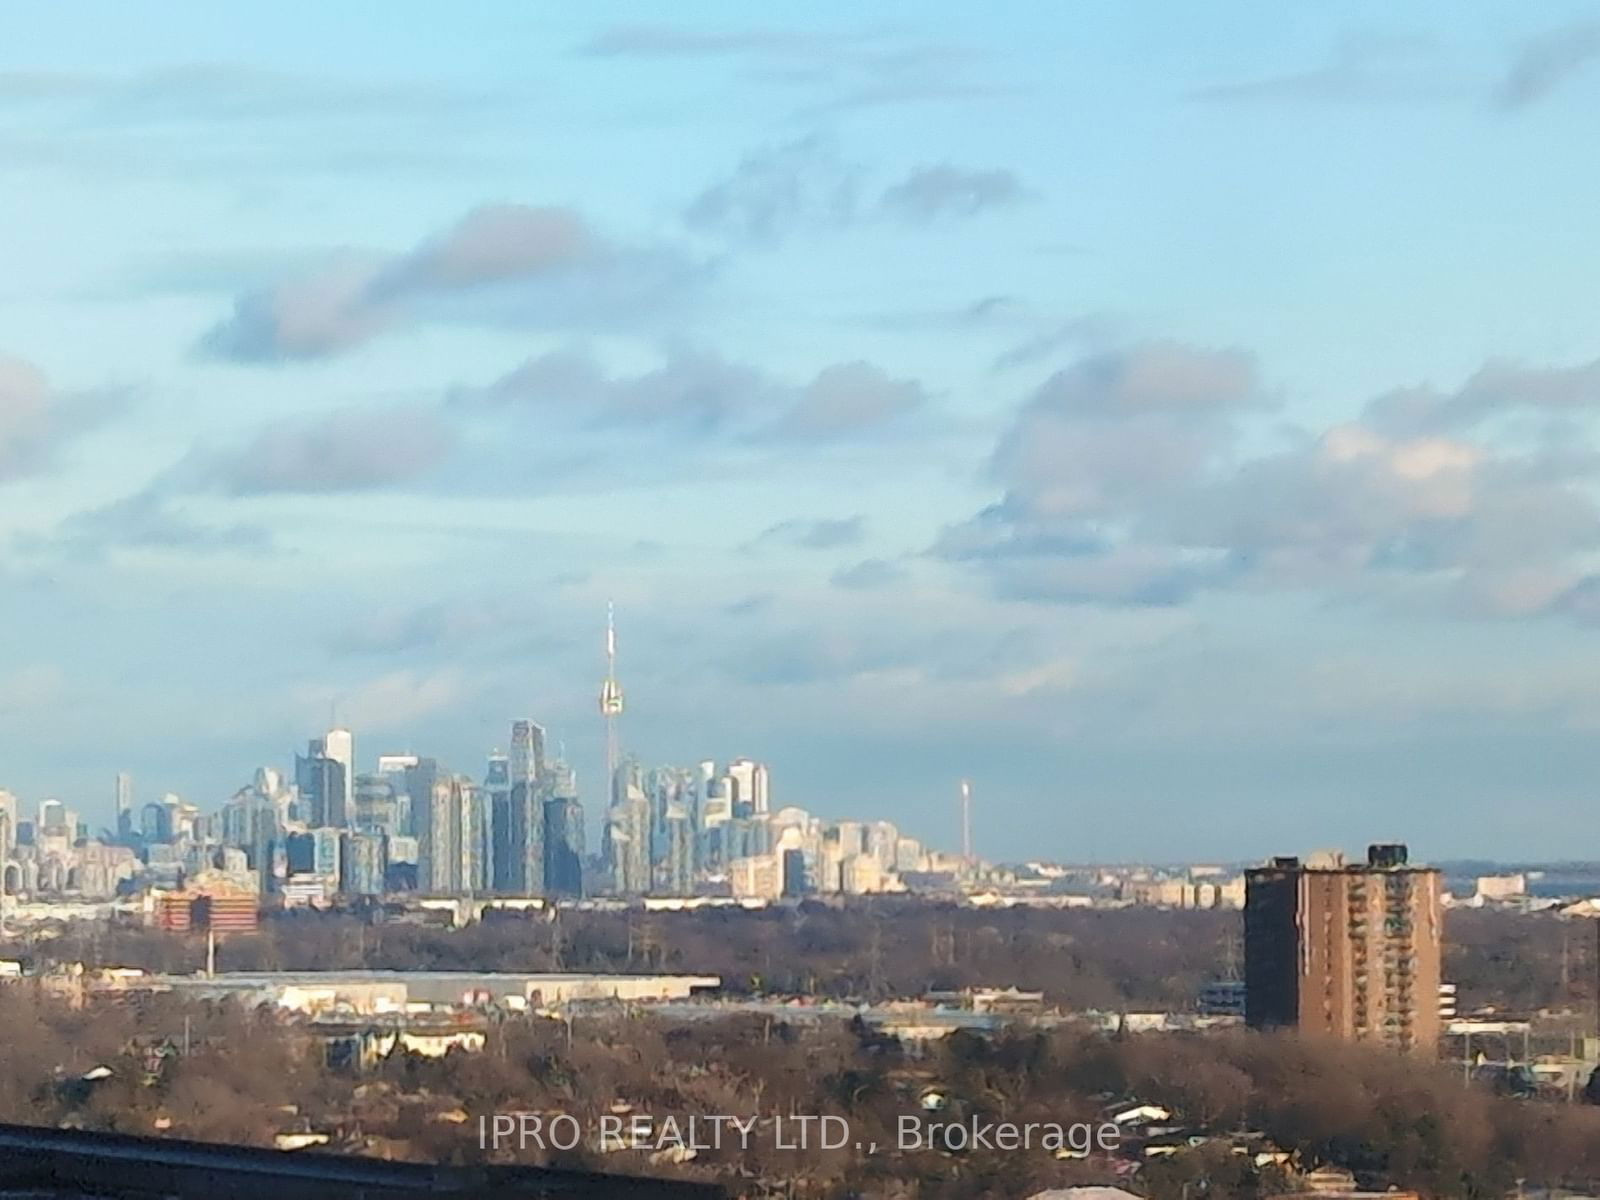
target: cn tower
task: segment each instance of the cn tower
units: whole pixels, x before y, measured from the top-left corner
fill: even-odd
[[[616,642],[614,615],[614,606],[608,600],[606,639],[606,673],[599,697],[600,710],[606,722],[607,782],[608,795],[613,803],[616,795],[616,775],[620,761],[620,750],[618,720],[624,706],[622,690],[615,674]]]

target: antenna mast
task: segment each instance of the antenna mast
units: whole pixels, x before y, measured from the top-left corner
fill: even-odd
[[[973,854],[971,820],[971,780],[963,779],[960,786],[961,794],[962,850],[963,861],[970,867],[973,863]]]

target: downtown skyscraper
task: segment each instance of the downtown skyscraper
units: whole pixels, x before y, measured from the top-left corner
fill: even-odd
[[[607,816],[605,857],[613,892],[620,895],[644,895],[652,889],[652,830],[651,809],[637,762],[629,757],[619,765],[613,777],[611,789],[614,799]]]
[[[413,808],[414,813],[426,812],[426,829],[419,827],[418,889],[430,895],[474,895],[488,890],[490,848],[487,794],[470,776],[447,774],[436,776],[429,791],[427,804]]]
[[[354,737],[350,729],[336,727],[329,730],[322,740],[323,755],[339,765],[341,769],[338,789],[324,798],[326,825],[339,828],[347,826],[353,815],[353,798],[355,771]]]
[[[344,733],[344,739],[335,744],[333,754],[329,750],[328,737],[311,739],[306,755],[296,755],[295,782],[300,797],[301,819],[312,827],[344,828],[353,819],[353,759],[348,762],[354,749],[347,731],[334,731]]]
[[[542,726],[527,718],[512,722],[510,755],[492,757],[485,785],[490,797],[492,861],[491,886],[495,891],[516,896],[541,896],[546,892],[546,827],[545,802],[549,793],[550,769],[545,753],[545,732]]]
[[[586,855],[586,840],[583,809],[579,800],[575,774],[566,763],[557,761],[550,766],[548,795],[544,802],[544,882],[546,895],[561,898],[581,898],[584,894],[584,863]]]
[[[512,722],[510,749],[507,765],[510,785],[514,785],[519,782],[537,783],[544,777],[546,770],[546,739],[544,727],[529,719],[520,719]]]
[[[508,809],[511,874],[502,886],[518,895],[536,896],[545,894],[545,847],[546,837],[544,803],[549,781],[545,750],[546,738],[544,728],[532,720],[524,719],[513,722],[511,734],[510,775],[511,785]]]

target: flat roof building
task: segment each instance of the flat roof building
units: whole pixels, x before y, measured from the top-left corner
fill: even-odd
[[[718,976],[657,974],[519,973],[449,971],[351,970],[347,971],[234,972],[214,975],[150,975],[123,982],[116,986],[171,991],[203,998],[235,997],[253,1005],[270,1004],[280,1008],[304,1012],[395,1013],[417,1006],[440,1008],[512,1003],[536,1006],[557,1006],[572,1001],[612,1000],[633,1001],[680,1000],[721,986]]]
[[[1403,844],[1371,845],[1365,864],[1347,865],[1341,855],[1319,855],[1305,860],[1285,856],[1246,872],[1245,943],[1246,961],[1245,1018],[1252,1028],[1287,1028],[1349,1040],[1377,1042],[1420,1057],[1434,1057],[1440,1032],[1441,886],[1437,869],[1409,865]]]

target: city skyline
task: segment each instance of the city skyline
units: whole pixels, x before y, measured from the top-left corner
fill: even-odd
[[[327,907],[415,897],[583,902],[586,898],[767,903],[806,897],[928,892],[950,895],[1012,877],[965,853],[956,858],[880,818],[828,820],[796,804],[773,809],[770,767],[748,758],[646,767],[610,742],[609,802],[602,811],[600,852],[591,855],[580,791],[571,765],[545,753],[545,730],[529,717],[511,720],[511,753],[488,752],[481,777],[423,754],[371,754],[372,771],[362,771],[353,731],[339,726],[309,740],[290,771],[262,764],[222,803],[208,810],[171,792],[139,803],[130,773],[116,775],[117,827],[100,830],[58,797],[32,801],[0,788],[0,865],[6,878],[0,908],[16,897],[114,903],[134,897],[178,930],[212,919],[190,911],[196,897],[226,897],[243,921],[243,904]]]
[[[327,732],[308,740],[306,753],[292,752],[293,770],[285,771],[268,758],[238,775],[270,773],[294,784],[304,808],[303,824],[309,829],[350,827],[354,823],[358,782],[392,770],[398,762],[423,760],[442,770],[448,762],[414,746],[384,746],[366,756],[372,771],[363,771],[356,730],[338,723],[337,705],[331,705]],[[510,720],[510,739],[479,751],[477,759],[485,768],[481,781],[474,781],[489,795],[499,786],[510,803],[520,787],[546,786],[553,770],[566,780],[562,795],[581,800],[578,768],[566,759],[564,741],[550,738],[545,726],[527,717]],[[616,669],[617,634],[614,604],[606,602],[605,671],[599,695],[599,712],[606,729],[605,769],[598,773],[597,823],[603,829],[620,798],[615,788],[624,768],[636,772],[681,769],[669,766],[650,766],[620,739],[619,721],[624,706]],[[110,820],[82,820],[92,840],[104,832],[124,840],[145,807],[178,802],[201,811],[236,800],[242,789],[234,786],[227,799],[187,796],[161,785],[141,799],[134,772],[119,768],[113,779]],[[770,772],[767,764],[742,756],[722,760],[679,754],[675,761],[698,763],[702,769],[725,760],[730,774],[758,816],[777,811],[770,803]],[[959,780],[961,861],[971,864],[980,861],[972,851],[970,780]],[[54,791],[27,797],[0,786],[0,793],[26,805],[63,807],[69,803]],[[73,797],[71,811],[80,819],[99,812],[99,797]],[[824,814],[845,821],[878,820],[869,814]],[[812,809],[815,803],[795,799],[776,806]],[[450,772],[468,779],[474,772],[450,767]],[[323,763],[337,764],[337,772],[325,774]],[[557,749],[550,755],[546,746],[554,739]]]
[[[1598,456],[1600,349],[1592,295],[1600,254],[1578,214],[1600,168],[1574,154],[1600,90],[1590,10],[1439,3],[1297,11],[1242,1],[1217,14],[1146,3],[905,12],[879,23],[840,3],[762,10],[694,2],[651,24],[623,3],[553,11],[493,2],[458,20],[403,2],[380,29],[355,9],[310,4],[223,20],[193,1],[146,13],[69,0],[10,30],[0,65],[0,786],[114,821],[115,773],[209,806],[227,797],[245,764],[282,761],[335,706],[362,746],[415,747],[476,772],[511,715],[536,713],[582,774],[592,833],[603,818],[596,614],[613,597],[626,630],[624,749],[655,763],[722,746],[772,765],[784,796],[821,813],[878,815],[952,850],[962,844],[957,780],[973,779],[978,853],[993,860],[1241,860],[1287,845],[1407,841],[1441,857],[1555,858],[1591,806],[1600,745]]]

